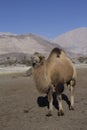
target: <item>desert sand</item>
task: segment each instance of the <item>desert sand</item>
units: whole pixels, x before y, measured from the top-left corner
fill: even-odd
[[[78,73],[77,84],[75,90],[75,109],[74,111],[70,111],[68,105],[69,97],[69,93],[66,87],[65,90],[62,97],[63,97],[63,106],[65,114],[64,116],[60,117],[58,116],[56,106],[57,102],[55,101],[54,105],[53,116],[49,117],[46,117],[46,115],[48,111],[47,103],[47,99],[46,95],[43,95],[37,92],[32,76],[21,75],[17,75],[16,73],[9,74],[9,73],[5,75],[0,75],[0,130],[87,130],[87,67],[83,67],[77,66],[77,75]]]

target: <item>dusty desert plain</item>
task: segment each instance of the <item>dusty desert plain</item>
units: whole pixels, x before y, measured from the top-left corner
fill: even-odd
[[[46,95],[39,94],[37,90],[36,89],[32,76],[26,76],[26,74],[24,74],[28,68],[24,69],[21,69],[22,73],[20,73],[17,69],[17,73],[13,72],[12,73],[8,73],[8,71],[2,69],[0,72],[0,130],[87,130],[87,65],[85,66],[80,65],[76,67],[77,69],[78,78],[77,79],[77,84],[75,90],[75,109],[74,111],[70,111],[68,106],[69,94],[69,93],[66,87],[65,90],[62,97],[63,97],[63,106],[65,114],[64,116],[60,117],[58,116],[56,107],[54,106],[53,116],[49,117],[46,116],[48,109],[47,104],[47,99]]]

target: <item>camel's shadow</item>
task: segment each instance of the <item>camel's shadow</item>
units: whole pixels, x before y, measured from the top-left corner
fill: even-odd
[[[48,101],[47,96],[43,97],[44,96],[41,96],[37,98],[37,103],[39,106],[40,107],[48,107],[49,109],[49,105]],[[54,91],[53,96],[53,104],[56,109],[60,108],[58,106],[58,102],[56,97],[56,93]],[[62,100],[64,100],[67,104],[70,109],[70,104],[71,104],[69,99],[68,98],[65,94],[62,94]]]

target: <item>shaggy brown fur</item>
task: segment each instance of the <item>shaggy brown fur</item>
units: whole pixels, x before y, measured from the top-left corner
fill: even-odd
[[[48,93],[49,109],[49,111],[47,115],[50,116],[52,115],[52,105],[53,99],[52,95],[54,88],[56,92],[57,93],[57,97],[59,104],[58,116],[59,115],[64,115],[62,104],[62,100],[61,95],[63,91],[64,88],[62,87],[65,85],[67,85],[71,93],[71,104],[70,109],[74,110],[74,88],[76,80],[76,71],[71,61],[66,55],[64,51],[58,48],[54,48],[51,52],[48,58],[47,59],[39,53],[34,53],[33,57],[32,55],[32,60],[33,74],[36,85],[37,88],[39,92],[44,93]]]

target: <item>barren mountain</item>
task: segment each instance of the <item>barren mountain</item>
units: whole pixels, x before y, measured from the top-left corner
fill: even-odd
[[[58,36],[59,37],[52,39],[54,40],[50,41],[56,43],[62,47],[67,51],[72,52],[70,53],[78,55],[79,54],[87,56],[87,28],[77,28],[79,29],[75,29],[71,31],[67,32],[62,35]]]
[[[41,37],[33,34],[18,35],[9,33],[0,33],[0,64],[1,62],[4,63],[4,61],[10,61],[8,60],[18,61],[23,60],[21,61],[25,60],[26,55],[30,56],[30,55],[36,51],[38,51],[46,55],[48,54],[55,45],[56,44],[53,44],[49,41],[44,38]],[[27,60],[29,58],[28,56]]]
[[[12,34],[8,34],[4,33],[6,34],[0,34],[0,54],[12,53],[16,52],[14,53],[26,53],[31,54],[36,51],[39,51],[43,53],[47,53],[47,51],[49,51],[54,45],[53,46],[50,42],[43,38],[39,36],[31,34],[19,35]]]
[[[48,55],[53,48],[55,47],[59,47],[64,49],[68,53],[70,57],[78,57],[83,56],[83,55],[87,57],[87,28],[79,28],[66,33],[56,38],[51,41],[49,41],[46,39],[37,35],[31,34],[26,34],[20,35],[8,33],[0,33],[0,64],[7,63],[11,64],[12,63],[26,63],[24,62],[30,60],[30,55],[36,51],[38,51],[44,54],[44,55]],[[79,59],[83,60],[82,58]]]

